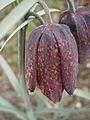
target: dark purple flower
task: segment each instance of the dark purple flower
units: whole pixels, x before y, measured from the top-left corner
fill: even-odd
[[[80,6],[78,7],[76,12],[82,16],[83,16],[86,22],[89,29],[89,33],[90,31],[90,9],[83,6]]]
[[[43,94],[49,98],[49,99],[55,103],[59,102],[62,96],[63,91],[64,89],[70,94],[72,94],[74,92],[75,86],[75,81],[77,80],[78,64],[78,59],[77,46],[74,38],[68,26],[61,24],[63,25],[55,24],[45,24],[47,25],[43,25],[35,29],[31,34],[29,38],[29,39],[26,50],[26,59],[25,64],[26,78],[28,85],[29,90],[32,92],[33,92],[36,86],[41,90]]]
[[[87,8],[83,7],[79,7],[77,8],[75,13],[69,10],[67,10],[61,13],[59,21],[60,24],[65,24],[69,26],[71,30],[71,31],[73,34],[76,40],[78,48],[78,57],[79,63],[83,63],[87,58],[88,57],[90,56],[90,10]]]

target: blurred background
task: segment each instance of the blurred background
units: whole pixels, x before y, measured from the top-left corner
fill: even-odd
[[[17,34],[12,38],[13,40],[8,43],[2,53],[2,54],[4,57],[8,62],[8,63],[14,72],[17,77],[18,78],[19,78],[18,69],[18,57],[17,44],[18,46],[17,39]],[[2,96],[10,101],[14,105],[19,107],[21,104],[21,103],[18,98],[10,83],[9,82],[7,77],[2,69],[0,67],[0,96]],[[88,60],[84,63],[85,64],[79,65],[79,71],[77,84],[77,88],[79,88],[86,91],[90,92],[90,59],[86,59]],[[80,97],[73,96],[69,96],[65,98],[63,102],[62,100],[59,104],[53,105],[53,104],[51,105],[55,108],[62,107],[62,104],[64,107],[71,108],[69,107],[74,106],[77,108],[85,107],[90,106],[90,101],[85,99],[80,98]],[[69,115],[65,118],[61,117],[60,114],[50,114],[50,113],[46,115],[40,116],[43,117],[37,120],[66,120],[90,120],[90,113],[88,112],[82,112],[84,113],[72,114]],[[67,8],[67,4],[66,6],[65,0],[45,0],[49,7],[52,8],[56,8],[62,10],[68,9]],[[16,116],[9,113],[1,112],[0,110],[0,120],[19,120]],[[33,107],[37,108],[35,109],[43,108],[42,102],[39,101],[39,97],[35,95],[32,95],[31,100]],[[0,11],[0,21],[8,14],[9,14],[12,9],[13,9],[13,5],[12,4],[8,6],[2,11]],[[30,33],[34,28],[40,24],[36,19],[35,21],[31,23],[28,27],[27,32],[27,39]],[[90,0],[75,0],[76,4],[79,5],[83,5],[89,8],[90,6]],[[9,32],[2,40],[0,43],[0,48],[1,46],[7,38],[12,32],[14,28],[12,28]],[[58,17],[60,13],[53,13],[52,16],[54,21],[57,22],[58,22]],[[37,10],[42,9],[38,7]]]

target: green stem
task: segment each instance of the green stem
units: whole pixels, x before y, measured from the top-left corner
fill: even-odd
[[[45,22],[41,16],[31,11],[29,12],[28,13],[26,17],[26,20],[29,16],[33,16],[37,18],[41,23],[41,24],[45,24]]]
[[[19,58],[20,72],[20,81],[22,96],[26,107],[27,115],[29,120],[36,120],[33,113],[32,106],[30,102],[29,97],[26,86],[25,77],[25,41],[26,31],[26,27],[22,28],[19,32],[18,41]],[[23,21],[24,20],[20,21],[23,22]]]
[[[69,11],[75,12],[76,10],[74,0],[66,0],[67,2],[68,8],[71,10]]]
[[[52,23],[52,20],[51,15],[49,11],[49,9],[46,3],[42,0],[38,0],[38,3],[44,8],[46,20],[46,23]]]

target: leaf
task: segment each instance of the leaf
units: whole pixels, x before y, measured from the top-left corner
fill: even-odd
[[[31,11],[35,11],[35,10],[38,5],[38,3],[37,3],[32,7]]]
[[[77,89],[75,90],[73,95],[83,98],[90,100],[90,93],[85,91],[79,90],[81,89]],[[65,91],[66,95],[68,95],[67,92],[66,93]]]
[[[48,108],[52,108],[52,105],[50,104],[48,99],[46,98],[48,97],[46,97],[41,93],[39,89],[34,91],[36,92],[35,93],[40,99]]]
[[[0,55],[0,65],[6,74],[11,84],[15,90],[18,95],[20,94],[20,86],[17,79],[12,70],[4,58]]]
[[[76,89],[74,93],[74,95],[84,98],[90,100],[90,93],[85,91],[79,90],[81,89]]]
[[[35,17],[29,17],[29,19],[28,19],[24,22],[18,27],[17,27],[13,33],[8,37],[2,46],[0,50],[0,53],[2,51],[4,47],[15,34],[22,28],[32,21]],[[42,10],[36,13],[41,16],[44,15],[45,15],[45,14],[44,10]],[[49,9],[51,13],[56,11],[60,11],[57,9],[51,9],[53,8]],[[35,7],[38,5],[36,3],[36,6]],[[34,8],[34,9],[35,9],[36,8]]]
[[[83,112],[90,112],[90,108],[82,108],[78,109],[74,108],[63,108],[53,109],[45,108],[47,109],[43,108],[45,109],[40,109],[36,111],[37,116],[39,114],[40,116],[40,114],[53,113],[58,113],[62,115],[63,116],[70,114],[77,114]]]
[[[26,116],[25,116],[23,112],[18,111],[18,109],[14,109],[3,106],[0,106],[0,111],[7,112],[14,114],[19,118],[22,120],[28,120]]]
[[[0,111],[9,112],[14,114],[19,118],[23,120],[27,120],[27,117],[24,112],[21,111],[10,103],[10,102],[5,99],[1,97],[0,98]]]
[[[7,32],[12,28],[12,26],[16,24],[28,11],[36,2],[38,0],[25,0],[21,2],[17,7],[13,9],[11,13],[7,16],[6,17],[2,22],[1,20],[0,27],[0,39],[2,39]]]
[[[10,103],[2,97],[0,95],[0,105],[8,107],[12,107],[11,103]]]
[[[69,95],[64,91],[62,98],[60,102],[60,107],[63,107],[68,103],[69,99],[68,100]]]
[[[9,36],[2,46],[0,50],[0,53],[2,51],[4,47],[8,42],[19,30],[25,26],[34,19],[29,19],[27,20],[20,25],[20,26],[16,28],[14,32]]]
[[[74,95],[82,98],[90,100],[90,93],[85,91],[79,90],[81,89],[76,89],[74,93]],[[68,98],[68,94],[65,92],[64,91],[65,96],[64,97],[66,98],[62,98],[61,103],[60,101],[61,106],[65,106],[64,105],[68,100],[67,96]]]
[[[0,0],[0,10],[1,10],[16,0]]]

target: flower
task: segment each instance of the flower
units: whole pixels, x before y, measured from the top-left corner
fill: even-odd
[[[70,94],[72,94],[74,92],[75,86],[75,81],[77,80],[78,66],[78,57],[77,46],[74,38],[70,31],[69,27],[65,25],[53,24],[45,24],[47,25],[43,25],[35,29],[31,34],[29,38],[29,39],[26,50],[26,57],[25,64],[26,78],[29,90],[32,92],[33,92],[36,86],[40,89],[42,93],[55,103],[59,102],[62,96],[62,94],[64,89]]]
[[[76,10],[76,12],[73,12],[69,10],[67,10],[61,13],[59,21],[60,24],[65,24],[69,26],[71,31],[74,36],[77,43],[78,49],[78,61],[79,63],[83,63],[90,55],[90,24],[89,26],[90,22],[90,10],[88,8],[82,7],[78,7]]]
[[[84,17],[85,20],[89,29],[89,33],[90,31],[90,10],[87,8],[83,6],[79,6],[77,9],[77,13]]]

